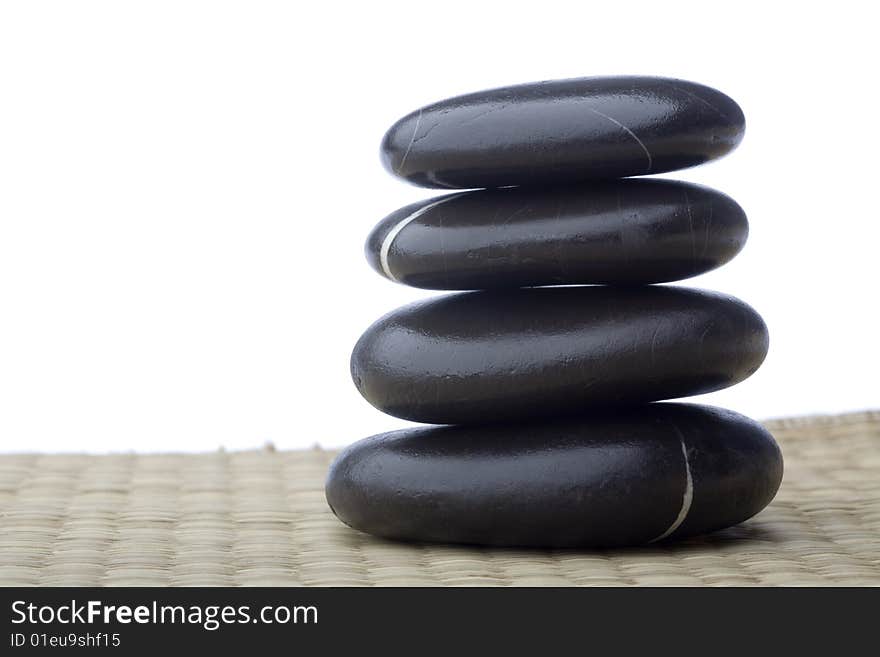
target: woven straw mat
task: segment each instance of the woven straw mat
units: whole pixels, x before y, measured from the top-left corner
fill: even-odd
[[[373,538],[345,527],[330,512],[324,500],[323,481],[334,452],[321,450],[278,452],[271,449],[231,453],[144,455],[0,455],[0,585],[324,585],[880,585],[880,411],[844,415],[769,421],[767,425],[781,444],[787,469],[779,494],[767,509],[743,525],[699,539],[648,548],[592,551],[559,550],[545,551],[400,544]]]

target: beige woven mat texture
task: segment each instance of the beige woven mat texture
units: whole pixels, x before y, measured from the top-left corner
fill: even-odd
[[[744,525],[704,538],[666,546],[614,551],[530,551],[394,544],[350,530],[337,521],[324,503],[323,479],[334,453],[320,450],[286,452],[260,451],[187,455],[0,455],[0,585],[319,585],[324,586],[445,585],[880,585],[880,412],[844,415],[768,422],[784,451],[787,472],[777,498],[766,510]]]

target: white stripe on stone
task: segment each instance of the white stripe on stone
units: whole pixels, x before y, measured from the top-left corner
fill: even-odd
[[[687,449],[683,438],[676,428],[676,430],[679,434],[681,447],[683,455],[686,474],[685,490],[683,495],[682,504],[677,517],[669,527],[660,535],[649,542],[653,543],[664,539],[671,535],[685,520],[692,504],[693,498],[693,480],[687,453]]]
[[[389,265],[389,251],[394,241],[400,232],[410,223],[430,210],[460,195],[458,194],[450,194],[434,202],[420,208],[411,214],[399,221],[386,235],[381,246],[379,256],[381,267],[385,275],[392,281],[399,282],[396,276],[393,274]]]

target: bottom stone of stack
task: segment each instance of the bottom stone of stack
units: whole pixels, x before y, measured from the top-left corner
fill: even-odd
[[[326,485],[327,501],[338,518],[351,527],[378,536],[402,540],[506,546],[561,547],[605,547],[635,545],[702,534],[737,524],[760,512],[773,498],[782,480],[783,460],[774,438],[759,423],[729,410],[691,404],[655,403],[552,422],[412,428],[374,436],[350,445],[332,464]]]

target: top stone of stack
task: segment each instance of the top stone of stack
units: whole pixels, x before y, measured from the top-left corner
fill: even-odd
[[[557,184],[663,173],[694,166],[729,153],[741,142],[746,124],[740,107],[731,98],[707,86],[671,78],[626,76],[583,78],[518,85],[464,95],[431,104],[400,119],[387,132],[382,143],[382,160],[389,172],[423,187],[458,189]]]

